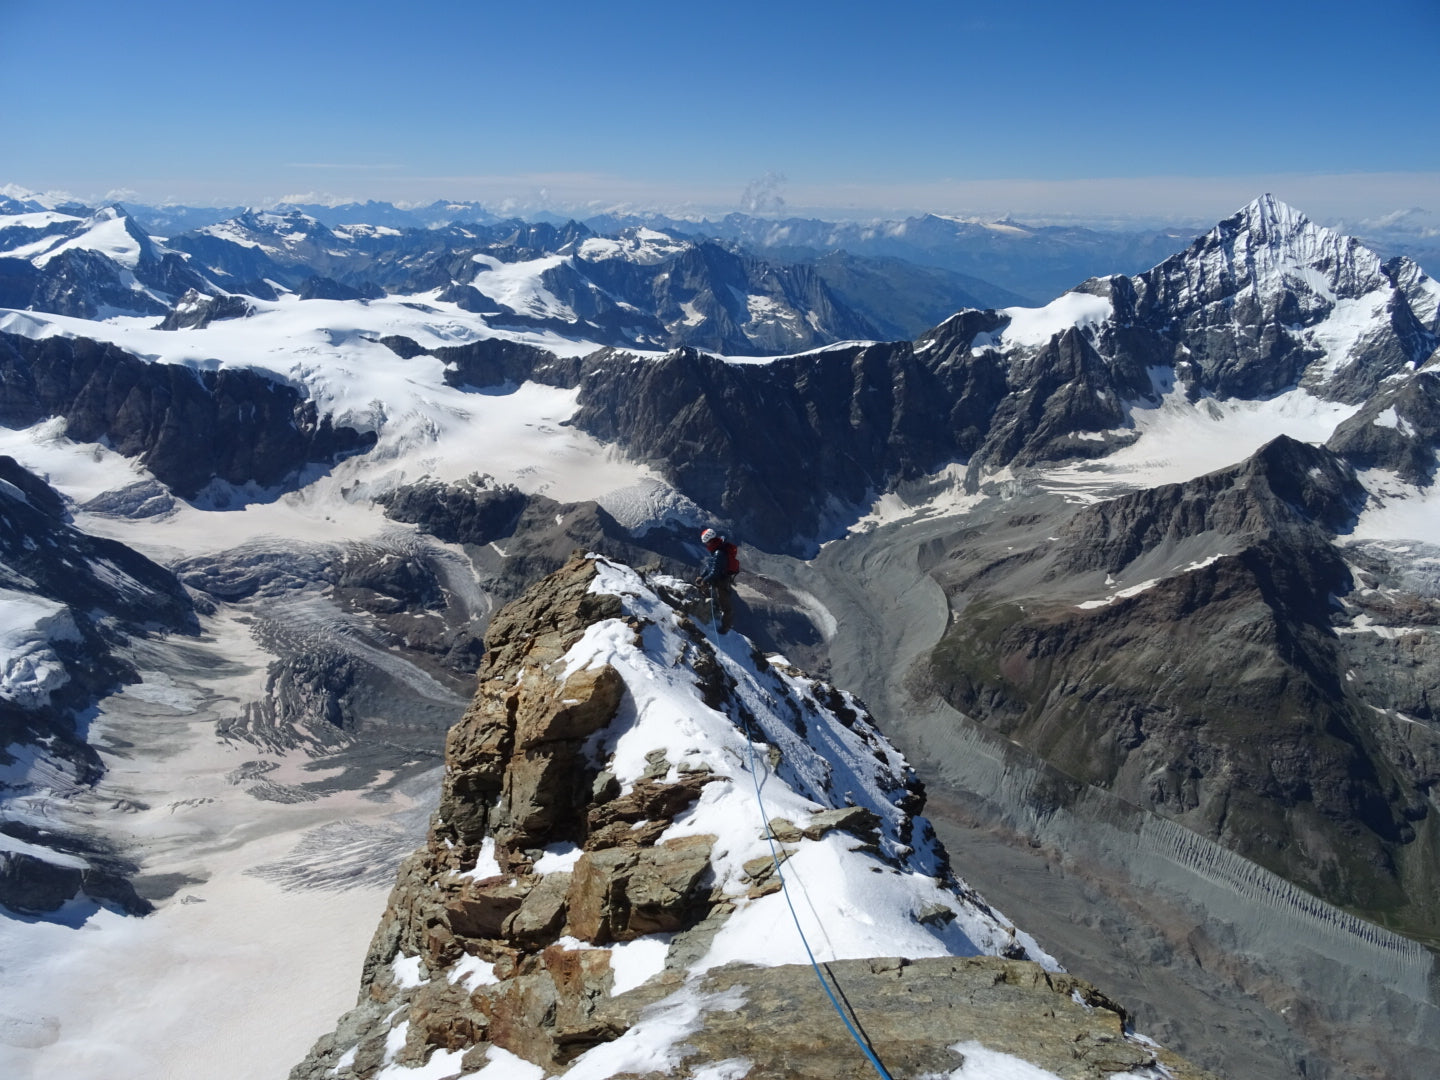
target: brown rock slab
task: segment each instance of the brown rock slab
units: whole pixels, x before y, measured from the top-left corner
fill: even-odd
[[[525,896],[519,907],[503,924],[503,937],[518,945],[532,945],[553,941],[565,920],[566,899],[570,886],[572,874],[563,872],[555,872],[542,877],[538,884]]]
[[[892,958],[840,961],[823,965],[843,999],[853,1008],[854,1021],[888,1071],[897,1078],[951,1072],[964,1062],[953,1046],[972,1043],[1022,1059],[1068,1080],[1107,1080],[1114,1073],[1162,1064],[1175,1080],[1217,1080],[1214,1076],[1163,1050],[1124,1036],[1123,1014],[1089,984],[1072,976],[1048,973],[1032,962],[988,957],[907,960]],[[705,1014],[699,1028],[684,1038],[690,1053],[669,1076],[689,1077],[709,1063],[741,1057],[753,1064],[746,1080],[874,1080],[874,1069],[850,1036],[807,965],[757,969],[733,965],[707,974],[698,990],[705,995],[739,988],[743,1001],[736,1009]],[[606,1007],[617,1012],[640,1008],[621,996]]]
[[[806,839],[817,840],[832,830],[844,831],[865,839],[873,840],[877,838],[881,821],[875,813],[865,807],[850,806],[822,811],[814,815],[801,832]]]
[[[709,854],[715,838],[708,835],[681,838],[648,848],[612,848],[583,854],[575,868],[568,901],[568,932],[581,939],[599,944],[628,940],[648,933],[681,930],[702,920],[710,902],[701,884],[710,867]]]
[[[446,920],[450,930],[456,936],[471,938],[502,938],[504,925],[521,907],[533,886],[525,882],[512,882],[508,879],[492,879],[466,888],[461,895],[445,904]]]

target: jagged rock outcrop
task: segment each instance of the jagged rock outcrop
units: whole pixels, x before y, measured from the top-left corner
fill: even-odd
[[[375,299],[385,296],[384,290],[372,282],[362,282],[355,286],[345,284],[324,276],[314,276],[305,281],[297,292],[300,300],[324,300],[345,301]]]
[[[242,296],[231,294],[211,295],[192,288],[184,293],[159,326],[162,330],[202,329],[219,320],[247,317],[253,313],[253,305]]]
[[[1359,468],[1378,468],[1394,472],[1401,480],[1414,485],[1428,486],[1434,478],[1440,441],[1440,372],[1430,368],[1369,398],[1357,413],[1338,426],[1326,445]]]
[[[51,337],[38,340],[0,332],[0,423],[23,428],[55,415],[66,419],[68,437],[79,442],[104,441],[124,455],[137,457],[165,485],[184,498],[196,497],[212,481],[270,486],[290,483],[307,463],[329,463],[373,447],[376,435],[338,426],[294,389],[249,370],[199,371],[183,366],[144,362],[117,347],[85,339]]]
[[[673,578],[644,579],[623,567],[579,554],[493,619],[475,701],[448,737],[444,786],[427,844],[405,862],[367,957],[358,1004],[292,1073],[294,1080],[374,1077],[390,1064],[466,1076],[497,1060],[556,1076],[583,1062],[585,1075],[699,1075],[725,1061],[737,1076],[859,1076],[870,1067],[829,1008],[783,915],[782,881],[811,880],[807,902],[833,960],[827,967],[879,1055],[906,1069],[958,1069],[967,1056],[1008,1054],[1078,1079],[1165,1065],[1176,1078],[1207,1075],[1127,1033],[1123,1011],[1081,980],[1064,974],[1036,945],[954,878],[920,810],[919,783],[852,697],[769,662],[735,634],[713,640],[682,612],[686,589]],[[774,815],[767,824],[754,800],[751,769],[761,769]],[[911,957],[881,957],[880,940]]]
[[[76,899],[84,898],[109,905],[127,914],[141,916],[152,913],[155,905],[138,895],[130,879],[140,870],[136,863],[99,838],[71,833],[62,828],[38,826],[24,820],[0,819],[0,906],[20,915],[44,917]]]
[[[447,347],[435,350],[434,354],[446,364],[445,378],[448,385],[464,388],[485,388],[521,383],[527,380],[568,388],[576,385],[584,362],[578,358],[563,358],[538,347],[498,338],[487,338],[460,346]]]
[[[514,485],[497,485],[478,475],[463,482],[448,484],[433,480],[424,480],[383,493],[376,500],[393,520],[415,523],[427,532],[448,543],[487,544],[512,534],[529,498]]]
[[[0,693],[0,710],[6,717],[5,729],[12,737],[26,723],[19,716],[35,710],[71,728],[67,743],[75,739],[67,711],[88,705],[100,692],[135,676],[131,667],[114,655],[112,647],[128,635],[154,628],[191,633],[198,627],[192,601],[173,574],[118,541],[86,534],[71,524],[62,498],[50,487],[11,458],[0,456],[0,584],[12,609]],[[36,630],[34,653],[8,639],[30,619]]]

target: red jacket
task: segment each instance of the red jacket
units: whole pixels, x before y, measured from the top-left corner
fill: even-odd
[[[701,578],[705,583],[713,583],[732,576],[739,572],[738,546],[721,536],[712,540],[705,545],[707,551],[711,553],[702,571]]]

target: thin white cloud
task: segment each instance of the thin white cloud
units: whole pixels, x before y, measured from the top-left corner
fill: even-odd
[[[355,171],[394,171],[404,169],[403,165],[391,163],[356,163],[334,162],[289,162],[284,167],[294,169],[309,169]]]
[[[273,200],[267,200],[265,205],[273,205],[277,203],[292,204],[319,205],[332,207],[366,201],[352,196],[341,196],[326,192],[310,191],[285,195]]]

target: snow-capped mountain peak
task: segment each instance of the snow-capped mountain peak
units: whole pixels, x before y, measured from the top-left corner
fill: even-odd
[[[1266,193],[1217,226],[1191,249],[1202,254],[1208,271],[1233,274],[1236,285],[1269,292],[1284,288],[1308,290],[1329,301],[1352,299],[1389,287],[1378,256],[1357,240],[1313,223],[1304,213]]]
[[[135,270],[142,261],[154,261],[158,258],[156,245],[122,207],[113,205],[98,210],[72,235],[33,258],[33,264],[42,269],[53,259],[68,250],[96,251],[127,270]]]
[[[316,219],[298,210],[292,210],[287,213],[259,210],[251,208],[231,219],[197,230],[200,235],[208,236],[249,247],[258,247],[273,253],[290,251],[305,243],[335,239],[333,233]]]
[[[624,229],[615,237],[590,236],[584,239],[575,247],[575,254],[582,259],[593,261],[622,259],[642,265],[655,265],[694,246],[690,242],[677,239],[665,233],[643,226]]]

